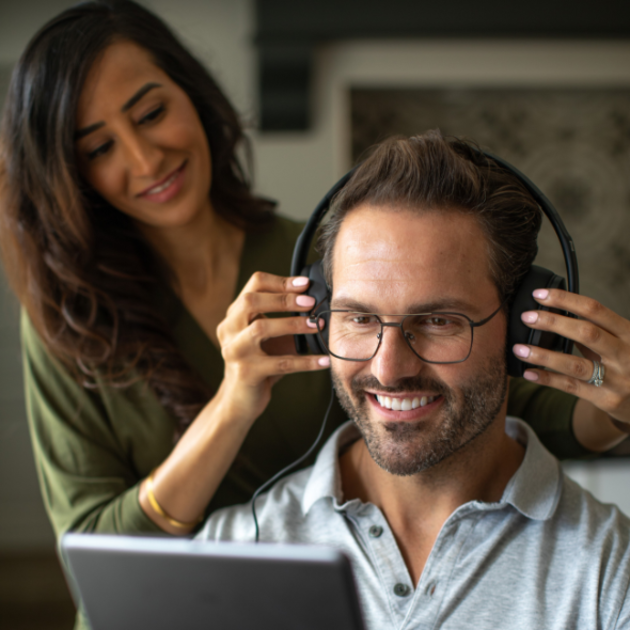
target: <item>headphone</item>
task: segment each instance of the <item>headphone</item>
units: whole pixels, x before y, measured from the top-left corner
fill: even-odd
[[[533,300],[532,291],[538,288],[555,288],[566,289],[565,279],[547,269],[533,265],[517,288],[510,304],[507,341],[507,359],[508,375],[519,378],[530,365],[520,360],[510,351],[514,344],[525,344],[568,354],[572,353],[573,341],[553,333],[528,328],[521,320],[521,313],[532,310],[547,311],[575,318],[573,314],[543,306]],[[291,263],[291,276],[307,276],[311,282],[305,294],[315,298],[316,310],[328,310],[331,296],[330,291],[325,279],[321,259],[307,266],[306,262],[314,236],[334,197],[345,185],[354,173],[356,166],[338,181],[328,192],[316,207],[296,242]],[[522,173],[509,163],[487,151],[473,149],[477,154],[488,158],[516,177],[530,193],[551,223],[562,247],[567,274],[568,291],[579,294],[579,278],[577,258],[574,243],[558,213],[544,194]],[[306,354],[309,350],[316,354],[328,354],[317,335],[295,335],[295,343],[298,354]],[[327,327],[320,334],[327,343]],[[307,318],[312,313],[299,313]]]

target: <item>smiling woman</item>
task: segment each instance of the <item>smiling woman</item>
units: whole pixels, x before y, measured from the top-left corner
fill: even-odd
[[[276,400],[270,403],[271,387],[285,374],[323,370],[325,357],[297,357],[279,337],[297,332],[312,333],[302,318],[266,319],[249,326],[265,313],[307,310],[311,302],[296,295],[307,288],[303,281],[283,278],[299,226],[273,214],[273,202],[254,196],[235,151],[245,140],[236,114],[214,80],[154,15],[131,1],[109,0],[84,3],[59,15],[34,36],[15,69],[3,121],[1,173],[3,192],[0,236],[6,271],[23,307],[23,342],[29,417],[44,498],[56,531],[77,530],[126,532],[163,530],[180,535],[192,530],[203,511],[249,499],[253,490],[307,447],[326,408],[328,383],[324,374],[298,375],[276,386]],[[220,341],[217,329],[239,291],[243,295],[232,307]],[[291,409],[306,408],[299,430],[293,421]],[[262,289],[262,301],[253,304],[250,293]],[[278,275],[253,274],[263,268]]]
[[[233,149],[243,139],[237,116],[213,80],[152,14],[129,2],[95,2],[65,11],[33,38],[14,72],[3,123],[6,198],[2,236],[7,273],[39,336],[85,387],[94,388],[98,379],[119,386],[145,376],[165,406],[177,416],[182,431],[208,399],[207,386],[192,372],[174,346],[160,318],[149,308],[152,278],[159,274],[182,275],[161,251],[167,247],[156,233],[154,246],[139,237],[142,230],[170,226],[187,227],[188,241],[199,225],[191,226],[192,217],[205,222],[204,229],[233,253],[224,258],[232,286],[223,287],[219,309],[223,313],[233,297],[243,233],[272,225],[271,202],[252,196]],[[224,315],[216,313],[209,327],[215,328]]]
[[[309,331],[303,318],[272,319],[248,326],[266,312],[304,311],[311,305],[296,303],[307,284],[280,277],[288,267],[299,225],[273,215],[273,202],[253,195],[235,151],[245,141],[237,116],[213,79],[155,16],[130,1],[86,2],[59,15],[35,35],[15,68],[2,126],[0,239],[7,274],[23,306],[22,335],[28,415],[43,497],[55,531],[144,532],[164,531],[180,535],[190,533],[205,511],[248,500],[256,488],[310,445],[330,397],[324,357],[297,358],[273,337]],[[220,341],[216,330],[239,291],[243,294]],[[264,303],[252,304],[248,294],[264,288]],[[317,371],[321,374],[292,374],[292,380],[276,383],[285,373]],[[300,424],[294,423],[294,409],[304,408]],[[224,360],[218,346],[231,349],[231,358]],[[338,409],[333,427],[344,419]],[[260,268],[275,273],[255,275]]]

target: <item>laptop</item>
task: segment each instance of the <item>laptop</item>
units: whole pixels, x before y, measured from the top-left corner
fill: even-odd
[[[214,542],[156,537],[116,536],[89,534],[66,534],[61,541],[61,549],[69,584],[77,605],[81,605],[93,630],[191,630],[206,629],[231,630],[365,630],[353,574],[348,558],[333,548],[283,544]]]

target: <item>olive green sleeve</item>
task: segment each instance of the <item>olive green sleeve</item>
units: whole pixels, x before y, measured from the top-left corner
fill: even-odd
[[[575,405],[578,399],[574,396],[554,389],[529,382],[521,378],[510,378],[510,384],[508,406],[508,414],[522,419],[530,425],[546,448],[559,459],[570,459],[583,458],[594,454],[583,446],[577,441],[572,428],[572,417]]]
[[[120,533],[161,531],[146,515],[140,507],[138,496],[140,476],[132,468],[113,430],[104,405],[98,394],[84,389],[73,379],[64,367],[49,354],[34,329],[27,316],[23,313],[21,323],[23,364],[27,412],[36,465],[44,502],[57,536],[69,530],[87,532]]]

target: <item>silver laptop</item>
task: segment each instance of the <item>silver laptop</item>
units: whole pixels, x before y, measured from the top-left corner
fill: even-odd
[[[365,630],[352,571],[348,558],[339,551],[325,547],[294,545],[212,542],[158,537],[112,536],[85,534],[66,534],[60,543],[68,580],[77,605],[81,604],[94,630],[189,630],[206,629],[231,630]]]

